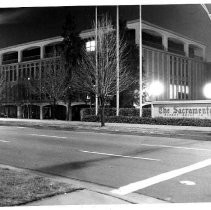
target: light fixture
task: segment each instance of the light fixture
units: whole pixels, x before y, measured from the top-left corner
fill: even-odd
[[[205,97],[211,99],[211,83],[207,83],[204,87],[203,89],[203,93]]]
[[[153,81],[146,90],[150,97],[151,96],[157,96],[161,95],[164,91],[164,87],[162,83],[159,81]]]

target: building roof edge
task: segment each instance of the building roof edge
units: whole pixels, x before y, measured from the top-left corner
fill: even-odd
[[[183,38],[197,43],[202,45],[206,47],[205,43],[204,43],[200,41],[198,41],[189,37],[176,32],[169,29],[164,28],[160,26],[149,22],[144,20],[142,20],[142,24],[143,23],[148,25],[159,29],[170,33]],[[140,22],[139,19],[135,19],[135,20],[128,21],[127,24],[131,24],[135,23]]]

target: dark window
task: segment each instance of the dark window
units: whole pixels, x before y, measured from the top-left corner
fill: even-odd
[[[40,48],[33,48],[35,49],[24,50],[22,54],[22,61],[27,61],[40,59]]]
[[[31,69],[31,77],[34,78],[34,66],[32,66]]]
[[[14,73],[14,81],[18,80],[17,79],[17,73],[15,68]]]
[[[24,68],[23,71],[23,78],[26,78],[26,68]]]
[[[10,70],[10,81],[14,80],[13,79],[13,70]]]
[[[144,31],[142,31],[142,44],[145,45],[156,48],[161,49],[163,49],[162,41],[162,37],[153,35]]]
[[[53,44],[55,45],[51,44],[53,45],[49,45],[45,47],[45,53],[44,57],[46,58],[60,56],[61,52],[61,44]]]
[[[9,79],[9,71],[6,71],[6,80],[8,83]]]
[[[18,61],[18,52],[13,52],[11,53],[12,52],[3,54],[2,61],[3,66],[5,64],[17,63]]]
[[[177,43],[171,40],[168,40],[168,51],[178,54],[185,55],[184,50],[184,45],[181,43]]]

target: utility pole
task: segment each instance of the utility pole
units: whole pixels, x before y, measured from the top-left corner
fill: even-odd
[[[98,115],[98,44],[97,40],[98,34],[98,21],[97,14],[98,16],[97,5],[95,8],[95,52],[96,68],[96,82],[95,86],[96,90],[95,101],[95,115]]]
[[[119,6],[117,6],[116,15],[116,48],[117,64],[117,82],[116,86],[117,84],[116,100],[116,116],[119,116]]]
[[[142,17],[141,10],[141,5],[139,6],[140,16],[140,26],[139,35],[140,33],[139,37],[140,35],[139,40],[139,91],[140,107],[140,117],[142,117],[142,96],[143,92],[142,87],[142,76],[143,78],[142,73],[142,20],[141,15]]]

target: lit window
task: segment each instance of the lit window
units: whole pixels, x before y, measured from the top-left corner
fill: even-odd
[[[173,87],[171,83],[170,86],[170,99],[173,99]]]
[[[181,92],[181,88],[182,89],[180,85],[178,87],[178,92]]]
[[[186,86],[186,94],[189,94],[189,86]]]
[[[88,52],[93,51],[95,51],[95,40],[91,40],[93,41],[87,41],[86,44],[86,49]]]
[[[173,90],[174,88],[174,99],[178,98],[177,97],[176,85],[175,84]]]
[[[185,93],[185,89],[183,85],[182,88],[182,93]]]

